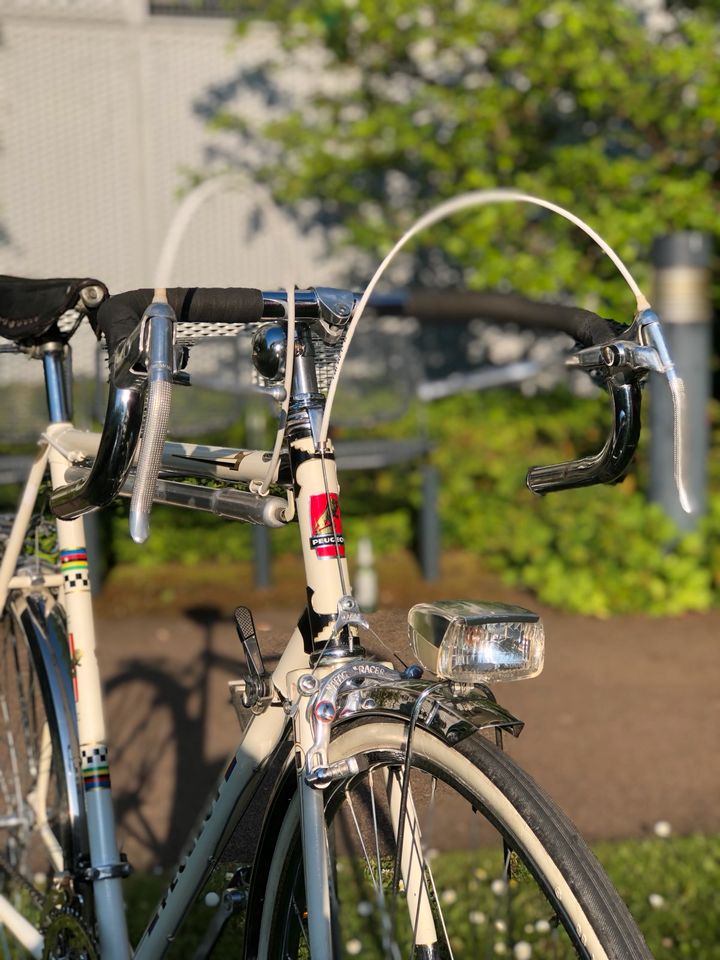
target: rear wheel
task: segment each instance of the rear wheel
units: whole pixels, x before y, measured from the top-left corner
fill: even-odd
[[[331,902],[337,955],[370,958],[473,958],[506,957],[520,960],[579,957],[597,960],[648,960],[651,956],[629,912],[571,823],[525,773],[489,741],[475,736],[453,748],[421,728],[414,734],[408,805],[402,808],[406,727],[402,722],[382,721],[341,726],[332,744],[331,760],[354,757],[367,760],[367,769],[350,780],[331,784],[324,797],[332,864]],[[260,933],[260,958],[310,957],[299,823],[299,803],[296,795],[283,822],[270,869]]]
[[[31,641],[22,617],[30,614],[22,598],[8,604],[0,622],[0,893],[34,925],[38,924],[45,909],[53,877],[72,863],[72,820],[68,803],[67,774],[63,767],[56,712],[54,708],[46,664],[35,642]],[[55,631],[63,632],[63,619],[57,607],[53,615]]]

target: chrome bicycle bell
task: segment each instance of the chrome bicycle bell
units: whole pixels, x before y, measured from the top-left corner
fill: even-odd
[[[256,371],[265,379],[271,381],[280,379],[284,376],[286,357],[286,333],[281,325],[274,323],[268,323],[261,326],[254,335],[252,342],[252,358]]]

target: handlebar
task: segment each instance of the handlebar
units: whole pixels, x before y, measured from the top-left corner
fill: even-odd
[[[532,492],[540,495],[561,490],[594,485],[600,483],[607,484],[619,482],[624,476],[632,460],[640,434],[641,389],[637,381],[623,384],[608,383],[613,419],[611,431],[602,450],[593,456],[551,465],[531,467],[527,472],[526,481],[528,487]]]
[[[143,423],[143,410],[147,407],[130,511],[130,532],[135,542],[143,542],[149,534],[149,513],[155,494],[169,417],[172,380],[179,380],[180,352],[175,346],[174,333],[175,322],[202,324],[245,324],[287,317],[287,292],[236,288],[174,288],[167,290],[167,303],[153,302],[153,290],[135,290],[109,298],[98,311],[96,327],[108,342],[110,373],[108,409],[96,459],[88,474],[53,491],[50,501],[51,511],[61,519],[72,519],[109,505],[125,486],[136,453]],[[357,298],[352,292],[320,287],[295,293],[296,317],[316,322],[323,338],[330,344],[340,338],[344,327],[351,318]]]
[[[279,291],[262,292],[254,289],[168,289],[167,304],[152,303],[152,290],[133,291],[110,298],[98,312],[98,327],[105,334],[110,351],[110,392],[108,412],[96,461],[87,476],[55,490],[51,498],[51,510],[61,519],[70,519],[110,504],[126,483],[140,437],[145,396],[150,383],[144,441],[141,448],[131,510],[131,532],[135,540],[143,541],[149,532],[148,513],[153,502],[167,424],[171,383],[184,375],[178,373],[180,354],[173,342],[174,322],[243,324],[287,317],[287,292]],[[469,319],[473,317],[558,330],[571,335],[581,347],[571,362],[583,369],[596,372],[608,390],[612,412],[612,428],[605,445],[595,456],[528,470],[527,486],[537,494],[593,484],[618,482],[627,471],[638,442],[640,428],[641,386],[649,371],[665,374],[679,398],[681,390],[666,348],[657,316],[649,310],[642,311],[628,328],[581,309],[537,304],[515,297],[475,292],[443,294],[413,291],[403,299],[378,296],[371,303],[380,312],[402,312],[408,315]],[[319,288],[295,292],[296,318],[312,322],[327,344],[337,343],[351,318],[360,296],[348,291]],[[682,498],[680,456],[676,456],[676,477]]]

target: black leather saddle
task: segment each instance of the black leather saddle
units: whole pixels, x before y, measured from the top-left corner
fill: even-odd
[[[90,286],[99,287],[105,295],[98,299],[98,306],[107,295],[107,287],[95,279],[31,279],[6,276],[0,276],[0,336],[18,342],[43,342],[61,315],[76,305],[84,288]]]

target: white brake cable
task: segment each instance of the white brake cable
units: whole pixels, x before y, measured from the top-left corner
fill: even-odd
[[[218,174],[196,186],[188,192],[175,212],[165,236],[155,271],[155,289],[169,286],[170,277],[182,240],[189,225],[200,208],[215,195],[234,188],[248,188],[248,180],[241,175],[233,173]]]
[[[495,203],[525,202],[543,207],[559,214],[579,227],[599,245],[616,266],[628,284],[636,299],[638,311],[648,309],[650,305],[627,267],[611,247],[584,221],[566,209],[542,198],[511,189],[498,188],[468,192],[438,205],[419,218],[405,233],[386,256],[371,279],[359,302],[347,331],[334,376],[328,392],[320,437],[321,444],[327,439],[331,412],[340,372],[357,325],[378,282],[391,262],[408,241],[424,229],[456,213],[475,207]]]
[[[264,479],[260,481],[254,481],[249,485],[252,492],[265,496],[268,492],[275,475],[280,456],[287,425],[288,414],[291,395],[295,352],[295,328],[296,318],[295,295],[295,285],[291,283],[286,285],[287,297],[287,315],[286,364],[284,384],[285,394],[280,411],[277,431],[272,455]]]

